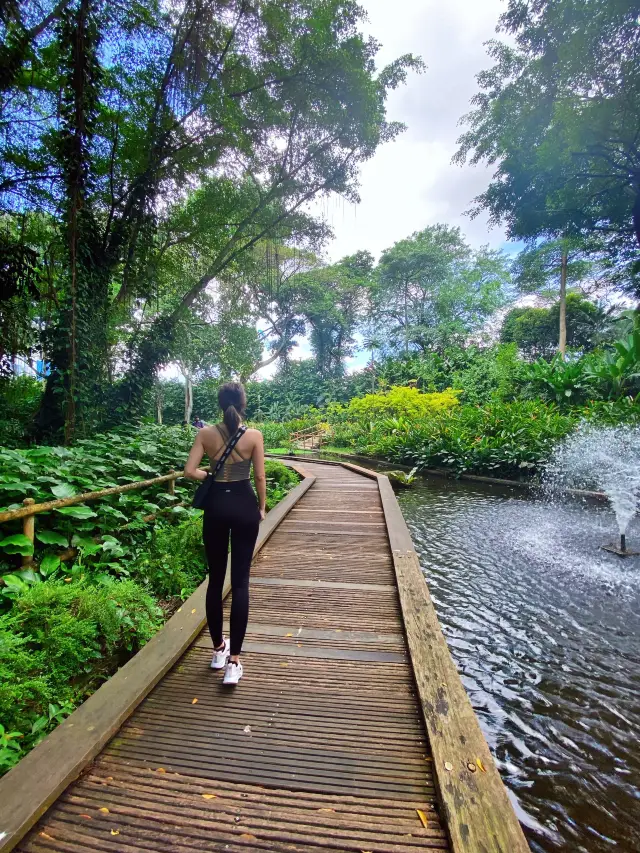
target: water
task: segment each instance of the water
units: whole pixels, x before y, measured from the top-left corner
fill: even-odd
[[[606,493],[615,515],[620,535],[625,534],[628,526],[635,514],[640,493],[640,428],[627,426],[599,427],[586,424],[559,446],[547,468],[547,481],[552,491],[566,487],[600,490]]]
[[[519,491],[431,478],[399,495],[446,637],[486,737],[523,821],[531,847],[536,852],[604,853],[640,851],[640,556],[622,559],[599,549],[616,538],[616,515],[606,506],[587,506],[575,501],[550,504]],[[629,547],[640,545],[640,524],[637,517],[628,523]]]

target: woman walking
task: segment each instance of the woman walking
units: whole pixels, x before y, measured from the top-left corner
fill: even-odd
[[[212,478],[204,506],[203,537],[209,571],[209,579],[206,600],[206,614],[214,648],[211,666],[215,670],[225,668],[224,684],[237,684],[243,674],[240,655],[248,621],[250,567],[260,522],[265,517],[266,489],[263,437],[260,431],[244,427],[242,423],[246,402],[244,387],[238,383],[227,383],[218,390],[218,402],[223,414],[223,423],[200,429],[192,446],[184,471],[186,477],[203,482],[208,476]],[[230,641],[223,636],[223,617],[222,594],[227,565],[229,539],[231,543],[231,577],[232,599],[230,622]],[[211,466],[209,471],[198,468],[204,454],[208,456]],[[258,501],[250,483],[250,471],[253,464]]]

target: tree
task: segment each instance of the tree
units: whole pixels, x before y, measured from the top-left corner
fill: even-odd
[[[6,84],[1,117],[11,131],[0,140],[0,187],[7,215],[18,215],[26,209],[55,216],[60,208],[68,257],[60,276],[61,297],[47,348],[52,367],[40,421],[41,430],[57,429],[64,420],[68,441],[87,412],[101,408],[98,396],[107,372],[109,324],[122,324],[145,303],[146,319],[131,342],[125,398],[133,412],[152,383],[158,366],[169,359],[177,327],[200,294],[246,251],[279,228],[313,227],[299,212],[316,194],[338,192],[356,201],[358,164],[399,132],[402,126],[385,122],[385,97],[420,62],[406,55],[376,74],[374,63],[378,45],[357,31],[363,13],[352,0],[301,3],[273,0],[158,4],[153,0],[108,4],[103,0],[76,0],[52,8],[59,26],[35,30]],[[174,297],[153,314],[149,309],[161,250],[166,255],[179,245],[201,253],[201,275],[194,281],[175,281]],[[5,33],[5,49],[11,50],[12,33],[25,29],[27,2],[23,0]],[[60,91],[63,116],[57,115]]]
[[[473,99],[474,110],[465,118],[470,128],[461,138],[457,161],[486,162],[496,167],[489,189],[475,199],[472,215],[486,208],[493,223],[504,222],[512,239],[559,238],[598,233],[605,239],[614,268],[636,261],[640,229],[640,153],[637,117],[640,111],[640,62],[637,3],[630,0],[540,0],[534,3],[511,0],[498,28],[515,39],[515,44],[491,41],[488,52],[495,61],[493,68],[478,75],[480,91]],[[638,290],[634,265],[625,283],[631,291]]]
[[[255,326],[245,318],[235,316],[226,304],[222,309],[210,298],[201,297],[186,322],[181,323],[174,345],[173,356],[184,380],[185,405],[183,419],[190,423],[193,406],[193,383],[208,377],[220,380],[242,377],[261,355],[262,345]]]
[[[541,357],[550,359],[557,350],[557,333],[560,311],[560,302],[556,301],[551,307],[519,307],[511,309],[505,316],[500,333],[500,340],[504,343],[515,343],[522,354],[529,359]],[[601,307],[577,293],[568,293],[566,300],[566,322],[567,344],[571,349],[586,352],[593,350],[609,336],[611,323],[607,314]]]
[[[342,376],[345,368],[345,359],[354,354],[355,340],[354,334],[359,323],[363,318],[372,279],[373,258],[369,252],[361,251],[352,256],[345,257],[336,264],[318,267],[300,275],[297,280],[301,295],[301,311],[310,329],[310,342],[320,376],[324,378]]]
[[[558,352],[564,357],[567,345],[567,289],[580,284],[589,276],[593,276],[596,271],[596,265],[592,257],[596,248],[595,241],[587,241],[579,237],[548,240],[520,253],[514,264],[513,270],[515,283],[523,294],[537,293],[548,297],[558,294]]]
[[[440,224],[416,233],[382,253],[376,272],[377,278],[374,298],[379,326],[384,329],[387,345],[392,351],[402,345],[406,355],[412,347],[424,352],[464,342],[470,333],[478,329],[503,302],[510,279],[507,260],[501,253],[483,249],[474,253],[465,242],[459,229]]]

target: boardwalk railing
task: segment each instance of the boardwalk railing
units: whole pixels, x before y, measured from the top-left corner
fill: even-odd
[[[168,474],[142,481],[135,481],[131,483],[98,491],[84,493],[67,498],[56,499],[38,504],[31,498],[25,498],[21,508],[0,512],[0,524],[23,518],[23,533],[33,546],[35,535],[35,516],[38,514],[130,491],[134,491],[165,483],[171,496],[175,493],[175,481],[183,475],[172,470]],[[59,556],[61,560],[70,558],[75,553],[75,549],[70,549]],[[31,556],[24,556],[23,565],[30,565],[33,561]],[[155,514],[145,517],[146,522],[155,518]]]
[[[327,437],[327,430],[314,426],[292,433],[290,437],[290,443],[297,446],[302,449],[315,449],[319,448],[321,444]]]

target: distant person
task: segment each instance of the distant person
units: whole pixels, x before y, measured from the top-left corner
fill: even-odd
[[[259,430],[246,428],[242,422],[246,405],[246,396],[242,384],[230,382],[219,388],[218,402],[223,414],[223,423],[201,428],[197,434],[184,470],[185,476],[202,482],[214,473],[217,464],[230,446],[230,454],[213,480],[204,507],[203,536],[209,572],[209,580],[206,597],[206,614],[214,649],[211,669],[225,669],[224,684],[236,685],[244,674],[240,656],[248,622],[250,566],[261,520],[266,516],[266,483],[263,436]],[[222,593],[226,572],[230,537],[231,543],[231,575],[232,601],[230,619],[230,641],[223,636],[223,616]],[[204,454],[210,459],[210,471],[198,468]],[[250,473],[252,462],[258,499],[251,486]]]
[[[205,425],[203,421],[197,416],[196,416],[193,421],[193,426],[194,426],[199,429],[203,428]]]

